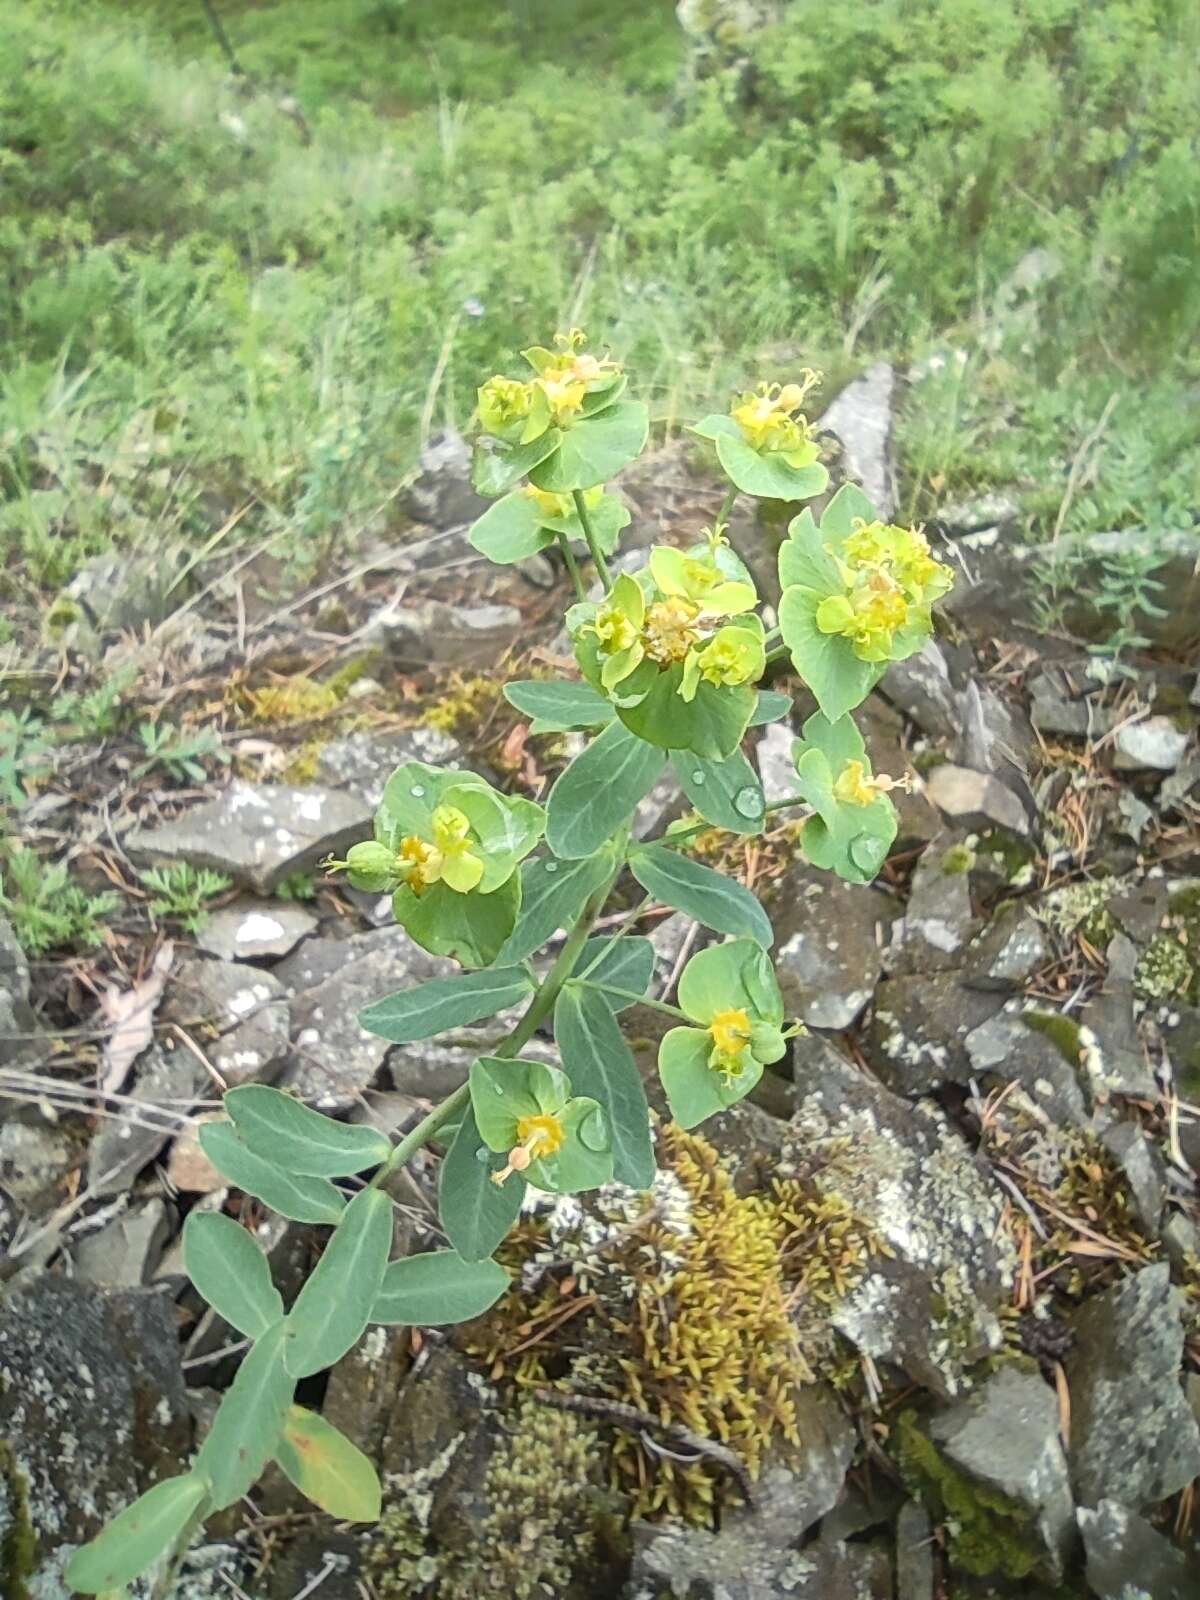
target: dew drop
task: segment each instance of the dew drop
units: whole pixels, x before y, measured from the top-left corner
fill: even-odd
[[[698,769],[692,771],[691,780],[695,785],[703,785],[706,780],[704,772]]]
[[[759,817],[763,814],[764,804],[761,792],[754,788],[747,786],[738,792],[734,799],[735,808],[740,815],[749,819],[754,819]]]
[[[488,1165],[491,1158],[491,1151],[485,1146],[480,1145],[475,1152],[475,1158],[480,1165]]]
[[[558,862],[546,860],[545,865],[545,869],[546,873],[551,874],[557,872],[558,868]]]
[[[610,1140],[607,1124],[601,1111],[597,1110],[583,1122],[579,1129],[580,1140],[589,1149],[595,1151],[604,1151],[608,1149]]]
[[[419,785],[413,785],[410,790],[411,795],[418,798],[423,796],[425,792],[424,786]]]

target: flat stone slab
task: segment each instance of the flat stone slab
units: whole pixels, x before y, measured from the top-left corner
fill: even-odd
[[[459,741],[441,729],[418,727],[393,733],[356,732],[331,742],[320,749],[317,762],[317,775],[331,786],[348,790],[374,808],[379,804],[387,781],[396,767],[415,760],[434,766],[451,766],[461,763],[464,752]]]
[[[279,900],[263,901],[246,900],[212,913],[194,936],[199,948],[225,961],[233,962],[285,956],[305,937],[317,929],[318,919],[311,911],[298,904]]]
[[[308,871],[330,854],[343,855],[350,845],[370,835],[373,808],[360,796],[324,788],[258,784],[235,780],[220,795],[170,822],[131,832],[123,841],[131,856],[151,864],[181,861],[223,872],[267,895],[286,877]]]
[[[868,886],[846,883],[827,874],[798,869],[786,875],[778,887],[771,907],[777,937],[776,968],[787,1012],[811,1027],[834,1031],[849,1028],[869,1002],[883,967],[883,951],[898,907],[895,901]]]

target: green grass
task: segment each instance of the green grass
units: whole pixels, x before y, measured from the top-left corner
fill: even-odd
[[[996,484],[1017,486],[1035,537],[1057,517],[1065,472],[1114,389],[1123,394],[1103,441],[1096,480],[1070,506],[1067,532],[1191,520],[1196,503],[1195,336],[1199,323],[1200,166],[1193,153],[1200,12],[1182,0],[864,0],[847,8],[794,0],[780,25],[750,44],[754,75],[715,74],[680,94],[686,43],[669,0],[258,0],[216,0],[248,81],[231,81],[197,0],[39,4],[0,0],[0,174],[6,201],[0,224],[0,538],[15,555],[0,582],[28,597],[61,586],[89,553],[142,540],[205,540],[244,507],[235,533],[307,567],[334,561],[411,465],[423,426],[469,421],[476,383],[519,347],[574,320],[628,360],[661,428],[672,428],[737,383],[817,363],[838,379],[867,357],[965,349],[966,368],[915,390],[903,425],[910,510],[926,515],[940,495]],[[1054,250],[1062,270],[1027,303],[994,317],[996,290],[1033,246]]]

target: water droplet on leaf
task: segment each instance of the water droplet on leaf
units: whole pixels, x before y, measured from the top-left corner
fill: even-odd
[[[705,773],[698,769],[692,772],[691,777],[691,781],[697,785],[703,785],[705,781]]]
[[[547,874],[555,873],[558,868],[558,863],[553,861],[545,861],[545,870]]]
[[[423,796],[425,792],[424,786],[419,785],[413,785],[410,790],[411,795],[418,798]]]
[[[475,1152],[475,1159],[482,1165],[489,1165],[492,1152],[485,1146],[480,1145]]]
[[[601,1110],[597,1110],[580,1125],[579,1132],[580,1141],[589,1149],[596,1151],[605,1151],[610,1144],[607,1123]]]
[[[748,786],[738,792],[734,799],[734,805],[739,815],[751,819],[759,817],[763,814],[764,806],[764,800],[761,791],[755,788]]]

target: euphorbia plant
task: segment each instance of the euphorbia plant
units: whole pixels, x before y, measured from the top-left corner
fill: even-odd
[[[428,1325],[466,1320],[488,1310],[510,1282],[492,1256],[518,1215],[528,1188],[571,1194],[612,1182],[644,1191],[656,1172],[646,1089],[618,1018],[639,1001],[675,1018],[659,1049],[658,1070],[672,1116],[687,1128],[739,1101],[786,1049],[789,1028],[769,955],[772,927],[751,890],[689,856],[687,842],[705,826],[755,835],[769,810],[796,805],[807,812],[799,844],[813,864],[860,883],[876,874],[896,833],[891,777],[873,774],[851,713],[890,662],[916,651],[931,631],[930,607],[951,582],[920,534],[881,523],[857,487],[840,488],[818,519],[806,508],[792,522],[778,559],[783,592],[777,623],[761,614],[755,586],[718,520],[706,539],[684,551],[662,543],[614,581],[606,563],[629,516],[605,482],[644,448],[648,419],[615,361],[590,355],[578,332],[524,353],[530,376],[495,376],[480,388],[477,488],[497,499],[472,530],[475,546],[500,563],[557,545],[577,593],[565,617],[581,678],[510,683],[504,692],[538,732],[582,731],[591,736],[539,804],[499,793],[479,776],[410,762],[392,774],[375,818],[374,835],[337,864],[360,889],[392,893],[396,919],[425,949],[457,959],[463,970],[381,998],[359,1014],[364,1028],[394,1043],[414,1043],[523,1005],[519,1021],[454,1091],[396,1143],[371,1127],[341,1123],[268,1086],[243,1086],[225,1095],[227,1118],[201,1127],[202,1148],[228,1180],[286,1217],[331,1227],[321,1260],[287,1313],[252,1236],[227,1216],[195,1212],[184,1229],[185,1262],[196,1288],[251,1345],[188,1472],[154,1487],[73,1558],[67,1577],[82,1592],[114,1590],[182,1548],[205,1516],[240,1499],[272,1459],[314,1503],[346,1521],[377,1517],[381,1491],[368,1459],[319,1416],[293,1402],[297,1383],[339,1361],[371,1323]],[[738,492],[794,501],[824,493],[828,480],[800,408],[813,377],[743,395],[693,431],[712,442],[730,484],[723,516]],[[789,714],[790,697],[758,686],[769,663],[787,658],[819,702],[795,744],[796,794],[768,805],[742,745],[748,729]],[[427,1146],[440,1147],[439,1227],[448,1247],[392,1261],[392,1190],[403,1167]],[[718,938],[683,967],[676,1003],[650,994],[654,949],[635,927],[655,903],[685,913]],[[648,841],[632,837],[633,813],[670,764],[696,815]],[[645,896],[607,937],[592,930],[627,873]],[[521,1057],[537,1030],[552,1023],[558,1066]],[[579,562],[592,559],[595,589],[587,591]]]

